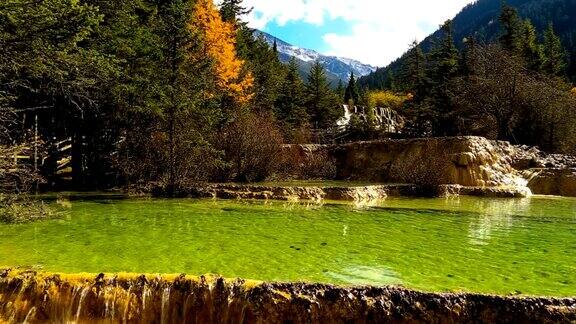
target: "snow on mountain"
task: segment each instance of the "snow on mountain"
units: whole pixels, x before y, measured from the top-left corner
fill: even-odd
[[[362,63],[352,59],[333,56],[327,56],[319,53],[313,50],[301,48],[290,44],[262,31],[256,31],[255,34],[258,37],[262,37],[271,45],[276,41],[278,51],[280,60],[285,63],[289,62],[291,58],[295,58],[300,67],[301,72],[304,76],[309,72],[310,68],[315,61],[319,61],[325,66],[329,79],[335,87],[339,79],[347,83],[352,71],[356,77],[364,76],[376,71],[376,67]]]

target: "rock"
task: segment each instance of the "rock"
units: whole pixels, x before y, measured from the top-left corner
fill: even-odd
[[[290,146],[288,150],[305,152],[312,154],[323,152],[334,158],[336,162],[338,180],[357,180],[384,183],[414,183],[418,185],[429,185],[456,184],[464,186],[507,186],[522,185],[523,181],[519,174],[509,163],[509,158],[503,150],[513,151],[513,146],[495,142],[479,137],[448,137],[446,138],[435,138],[396,140],[386,140],[367,142],[360,142],[341,145],[317,145],[312,148],[308,146]],[[306,156],[303,152],[300,156]]]
[[[407,184],[392,184],[352,187],[345,186],[341,187],[322,187],[280,186],[276,187],[270,186],[250,185],[212,184],[201,189],[194,190],[201,193],[199,197],[204,197],[208,196],[223,199],[249,199],[291,201],[309,201],[318,203],[328,201],[347,201],[357,203],[364,203],[377,202],[390,197],[441,197],[465,195],[482,197],[515,198],[529,197],[531,193],[528,188],[511,186],[505,187],[470,187],[458,185],[443,185],[432,187],[426,187]]]
[[[531,170],[533,174],[532,179],[528,182],[528,186],[534,194],[545,195],[551,195],[576,197],[576,168],[570,168],[566,169],[549,169]]]

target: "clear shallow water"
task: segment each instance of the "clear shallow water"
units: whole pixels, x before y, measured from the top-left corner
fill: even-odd
[[[576,200],[564,198],[539,198],[512,200],[485,199],[464,197],[453,199],[390,199],[378,206],[364,207],[342,204],[318,206],[301,204],[202,200],[105,200],[75,201],[68,203],[62,219],[19,225],[0,225],[0,264],[8,266],[31,266],[50,272],[108,272],[218,274],[228,277],[281,281],[305,281],[344,284],[395,284],[426,291],[466,291],[503,294],[518,293],[531,295],[576,296]]]

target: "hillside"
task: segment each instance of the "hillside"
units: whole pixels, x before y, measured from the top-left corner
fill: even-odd
[[[269,34],[261,31],[256,31],[256,35],[265,39],[271,46],[276,41],[279,57],[283,63],[287,63],[294,57],[298,64],[301,76],[305,79],[309,72],[312,65],[315,61],[321,62],[326,68],[328,78],[332,85],[336,86],[339,80],[347,82],[352,71],[357,76],[364,76],[376,71],[375,67],[351,59],[339,57],[323,55],[313,50],[301,48],[288,43]]]
[[[508,4],[517,8],[521,17],[530,19],[540,33],[547,27],[549,22],[553,22],[556,33],[562,38],[563,44],[570,56],[569,74],[574,81],[576,74],[576,23],[576,0],[507,0]],[[480,0],[467,6],[453,19],[454,35],[457,47],[462,48],[464,38],[472,36],[479,42],[491,42],[497,39],[500,31],[498,21],[502,0]],[[388,66],[360,79],[360,85],[372,88],[382,88],[386,84],[389,71],[396,73],[401,67],[403,63],[403,56]],[[430,49],[434,39],[438,38],[440,32],[439,30],[429,36],[419,44],[426,53]]]

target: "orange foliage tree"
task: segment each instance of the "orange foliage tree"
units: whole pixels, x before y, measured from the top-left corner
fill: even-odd
[[[212,0],[197,0],[194,9],[194,16],[190,25],[193,30],[198,30],[202,33],[204,42],[205,52],[209,57],[213,59],[217,82],[218,87],[234,98],[238,103],[245,103],[253,97],[251,92],[254,80],[250,72],[246,71],[244,61],[237,57],[236,48],[236,32],[234,24],[224,21]]]

